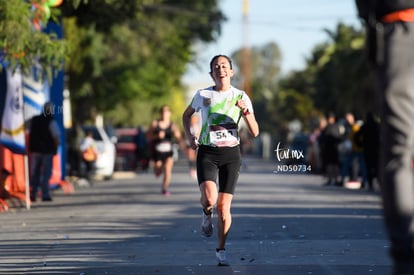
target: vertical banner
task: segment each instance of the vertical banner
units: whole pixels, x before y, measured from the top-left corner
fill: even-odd
[[[13,153],[22,154],[26,153],[25,139],[24,122],[23,103],[22,80],[22,76],[19,70],[13,72],[3,67],[1,74],[6,74],[6,77],[0,77],[1,81],[6,81],[5,86],[2,82],[0,86],[2,94],[6,93],[4,104],[1,125],[0,141],[2,145],[11,150]]]
[[[30,120],[34,116],[39,115],[42,111],[43,105],[49,100],[50,94],[48,82],[46,77],[42,75],[42,70],[38,65],[34,65],[29,74],[23,76],[23,95],[24,113],[24,117],[25,121]]]
[[[56,109],[54,116],[58,124],[61,131],[61,137],[59,149],[60,175],[62,181],[66,177],[66,138],[64,124],[64,119],[63,115],[64,113],[63,109],[64,107],[63,103],[64,95],[64,76],[65,74],[63,70],[56,72],[55,70],[56,76],[55,74],[53,80],[50,84],[50,101],[54,103],[57,108]],[[63,28],[61,23],[57,23],[49,21],[44,31],[47,33],[55,33],[58,39],[63,39]]]

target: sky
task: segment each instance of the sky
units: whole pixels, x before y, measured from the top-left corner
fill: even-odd
[[[261,46],[274,41],[279,47],[282,54],[282,74],[290,71],[303,69],[305,65],[305,58],[310,56],[312,50],[316,44],[329,41],[328,35],[322,30],[327,29],[335,31],[339,22],[359,27],[360,25],[354,0],[290,0],[286,1],[276,0],[248,0],[247,24],[244,24],[243,15],[243,0],[218,0],[222,11],[228,19],[222,26],[222,32],[217,42],[206,44],[199,44],[195,47],[197,54],[197,60],[195,65],[189,65],[183,80],[188,86],[198,88],[202,86],[212,84],[211,79],[208,73],[210,59],[217,54],[225,54],[230,56],[233,52],[241,48],[245,45],[249,47]]]

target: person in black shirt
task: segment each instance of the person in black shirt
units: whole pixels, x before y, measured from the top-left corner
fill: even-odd
[[[327,117],[327,123],[326,127],[322,130],[321,134],[318,139],[320,146],[324,172],[327,178],[325,185],[334,185],[337,183],[339,176],[339,167],[340,167],[338,146],[341,141],[341,133],[339,125],[336,122],[336,117],[334,113],[329,113]]]
[[[43,107],[43,112],[39,115],[33,117],[30,122],[29,144],[30,158],[30,179],[31,193],[30,197],[32,202],[36,201],[36,197],[40,187],[42,192],[42,201],[52,201],[49,190],[49,181],[52,174],[53,157],[57,152],[60,136],[59,129],[56,121],[54,120],[53,115],[55,111],[55,105],[48,101]]]

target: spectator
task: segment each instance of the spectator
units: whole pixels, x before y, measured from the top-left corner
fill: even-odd
[[[368,190],[373,191],[374,189],[374,180],[378,178],[378,162],[379,156],[378,152],[379,148],[379,122],[372,112],[368,112],[366,115],[366,119],[364,123],[356,134],[355,139],[356,143],[362,148],[366,165],[367,177],[367,184]]]
[[[341,185],[343,186],[348,180],[355,181],[357,180],[359,175],[361,176],[361,188],[367,183],[366,166],[362,148],[356,143],[355,138],[355,134],[360,130],[360,125],[356,122],[353,113],[346,113],[345,116],[346,125],[344,134],[345,140],[343,141],[344,147],[344,153],[341,172]]]
[[[95,140],[94,140],[92,131],[87,131],[85,136],[82,140],[80,144],[80,148],[83,164],[84,162],[85,168],[85,172],[83,176],[85,178],[89,181],[90,181],[92,172],[93,172],[95,164],[98,154]]]
[[[327,117],[327,126],[323,129],[319,139],[320,148],[321,152],[322,160],[324,167],[325,174],[327,178],[325,185],[335,185],[339,177],[339,157],[338,146],[341,141],[341,131],[339,126],[336,122],[336,117],[333,113],[329,113]]]
[[[414,0],[382,0],[370,1],[356,0],[359,16],[363,18],[367,24],[367,46],[370,60],[375,76],[375,86],[380,105],[380,128],[379,175],[380,181],[385,223],[391,243],[390,251],[393,262],[393,275],[408,274],[414,275],[414,176],[412,164],[414,141],[414,50]]]
[[[310,135],[309,134],[308,146],[307,163],[311,166],[312,170],[312,172],[316,173],[320,173],[323,169],[323,165],[321,155],[321,151],[319,141],[321,135],[327,124],[327,122],[325,118],[322,118],[318,119],[318,126],[314,127]]]
[[[52,174],[53,156],[57,153],[60,137],[60,133],[58,125],[53,116],[55,109],[54,103],[48,102],[44,104],[42,114],[33,117],[30,122],[29,142],[30,162],[30,179],[31,193],[30,198],[32,202],[35,202],[40,187],[42,194],[42,201],[53,201],[49,191],[49,181]]]

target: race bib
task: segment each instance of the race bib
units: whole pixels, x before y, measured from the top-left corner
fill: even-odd
[[[159,143],[155,146],[155,150],[158,152],[162,153],[171,152],[172,150],[172,143],[168,141],[164,141],[164,142]]]
[[[237,126],[236,124],[231,124],[229,125],[219,125],[209,126],[209,131],[210,143],[218,147],[230,147],[238,145],[239,142]]]

